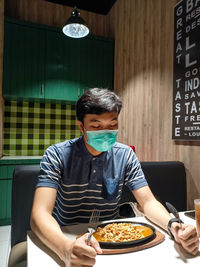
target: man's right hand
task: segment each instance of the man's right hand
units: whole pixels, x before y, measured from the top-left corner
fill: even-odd
[[[90,266],[94,266],[94,265],[96,261],[96,255],[98,254],[102,254],[102,251],[97,240],[93,237],[91,238],[89,246],[87,243],[88,237],[88,233],[82,236],[76,240],[72,242],[70,249],[70,250],[67,251],[66,256],[66,262],[65,260],[66,267],[73,267]]]
[[[89,245],[87,245],[88,233],[73,241],[66,237],[63,233],[58,223],[52,215],[53,209],[55,205],[57,190],[53,188],[42,187],[38,187],[35,192],[31,218],[31,227],[33,231],[43,243],[58,255],[61,260],[65,262],[66,267],[92,267],[95,263],[95,259],[97,254],[101,254],[102,252],[96,239],[92,237]]]

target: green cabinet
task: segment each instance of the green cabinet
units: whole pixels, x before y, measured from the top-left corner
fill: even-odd
[[[65,36],[60,29],[37,24],[21,22],[6,18],[5,23],[4,52],[3,93],[4,99],[30,99],[49,100],[76,101],[85,90],[92,87],[105,87],[111,89],[113,88],[114,43],[112,39],[89,35],[88,37],[81,39],[75,39]]]
[[[4,47],[4,67],[3,74],[4,72],[3,81],[3,94],[4,98],[20,99],[29,98],[44,98],[43,86],[44,80],[44,56],[45,40],[44,35],[42,30],[32,27],[28,27],[22,24],[9,23],[5,22]]]
[[[45,80],[45,98],[47,99],[66,100],[75,101],[79,98],[80,78],[79,80],[80,74],[80,43],[76,42],[72,39],[67,37],[59,32],[47,31],[46,34],[46,57]]]
[[[80,40],[80,87],[83,89],[87,89],[93,87],[99,87],[111,89],[113,88],[113,75],[114,49],[112,40],[100,39],[96,37],[94,38],[84,38]]]

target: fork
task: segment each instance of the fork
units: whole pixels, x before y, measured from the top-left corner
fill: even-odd
[[[99,221],[100,212],[98,210],[94,209],[93,210],[89,221],[88,228],[89,235],[88,238],[87,243],[88,245],[90,241],[93,233],[95,232]]]

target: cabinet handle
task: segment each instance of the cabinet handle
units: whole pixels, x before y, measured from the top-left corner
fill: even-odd
[[[41,94],[43,97],[44,93],[44,84],[42,84],[41,89]]]

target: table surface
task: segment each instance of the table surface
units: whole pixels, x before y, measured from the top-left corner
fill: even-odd
[[[126,267],[141,266],[150,266],[159,267],[172,266],[181,267],[185,266],[194,267],[199,266],[200,262],[200,251],[196,256],[192,256],[184,252],[181,247],[169,238],[168,234],[163,231],[159,228],[154,225],[154,227],[165,235],[165,240],[161,243],[153,247],[143,250],[135,252],[121,254],[111,255],[97,255],[95,267],[108,267],[106,266],[122,267],[124,264]],[[49,249],[30,231],[27,236],[28,248],[28,253],[27,257],[28,263],[28,267],[41,267],[45,266],[52,267],[65,266],[56,254],[55,254]],[[76,236],[82,233],[87,231],[87,227],[86,223],[81,225],[75,225],[62,228],[63,232],[71,239],[74,240]],[[181,218],[185,223],[195,225],[195,220],[185,216],[183,212],[179,213]],[[133,221],[151,223],[143,217],[133,217],[125,220]]]

